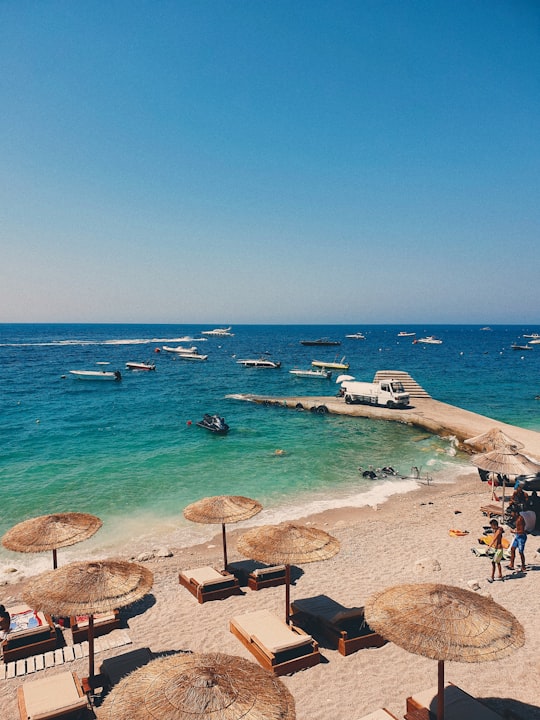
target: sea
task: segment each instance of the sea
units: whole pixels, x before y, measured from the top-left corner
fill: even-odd
[[[155,548],[182,547],[210,540],[221,528],[194,524],[183,518],[185,506],[205,496],[231,494],[256,498],[264,510],[247,524],[273,523],[337,507],[382,504],[389,496],[418,487],[414,476],[452,483],[464,468],[471,469],[470,459],[456,448],[454,442],[400,423],[300,411],[242,401],[239,396],[253,394],[278,396],[337,395],[336,370],[331,379],[298,378],[289,369],[310,367],[312,360],[346,360],[355,379],[371,381],[377,370],[406,370],[435,399],[518,426],[540,431],[540,344],[529,350],[512,350],[512,344],[526,345],[525,335],[540,331],[537,327],[512,326],[434,325],[235,325],[225,337],[201,335],[213,326],[193,325],[81,324],[0,324],[0,536],[23,519],[56,512],[88,512],[101,517],[104,526],[87,542],[58,551],[61,562],[99,556],[132,555]],[[51,566],[50,557],[14,553],[0,547],[0,572],[35,573]],[[80,381],[70,374],[70,370],[120,370],[121,382]],[[195,425],[207,413],[223,415],[231,430],[219,437]],[[209,358],[203,362],[181,360],[162,346],[194,345]],[[237,359],[263,357],[281,361],[281,369],[244,368]],[[156,372],[132,372],[124,367],[130,360],[155,362]],[[438,346],[412,342],[414,337],[398,337],[400,331],[416,332],[416,338],[432,335],[443,340]],[[300,341],[322,338],[340,341],[340,346],[304,347]],[[397,475],[384,477],[376,469],[390,465]],[[376,478],[363,477],[365,469],[375,469]],[[360,331],[366,339],[345,338]]]

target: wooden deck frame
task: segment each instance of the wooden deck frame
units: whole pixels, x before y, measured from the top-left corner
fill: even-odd
[[[47,624],[34,629],[36,631],[28,634],[25,630],[23,635],[23,633],[12,632],[6,639],[1,642],[3,663],[8,663],[29,657],[33,655],[45,653],[56,649],[57,645],[57,631],[50,614],[43,613]]]
[[[320,663],[321,657],[317,642],[312,639],[310,643],[275,654],[268,650],[263,651],[261,647],[243,634],[231,621],[228,628],[254,656],[261,666],[270,671],[277,676],[291,674],[300,670],[315,666]],[[300,627],[289,625],[290,630],[299,635],[308,635]]]
[[[82,684],[77,674],[73,672],[71,673],[80,701],[76,706],[67,706],[46,714],[40,713],[39,720],[55,720],[58,718],[74,718],[85,717],[87,712],[91,709],[90,703],[83,689]],[[28,715],[24,692],[24,685],[18,687],[17,691],[18,705],[20,720],[27,720],[33,717]]]
[[[350,617],[337,622],[333,622],[323,617],[309,613],[296,607],[294,601],[291,606],[291,618],[293,622],[315,636],[320,633],[342,656],[347,656],[359,650],[367,648],[379,648],[386,644],[387,640],[367,626],[365,632],[359,634],[358,625],[364,620],[363,608],[359,608],[359,614],[355,617]]]
[[[114,611],[114,618],[110,618],[102,621],[94,615],[94,638],[104,635],[120,627],[120,621],[119,612],[116,608]],[[88,624],[79,626],[75,617],[71,616],[70,619],[70,626],[72,633],[72,639],[74,644],[83,642],[88,640]]]
[[[237,594],[243,594],[243,592],[237,578],[233,575],[225,571],[219,571],[224,578],[223,583],[214,583],[207,585],[198,583],[192,579],[188,580],[180,573],[179,576],[179,583],[184,587],[201,603],[208,601],[228,598],[232,595]]]

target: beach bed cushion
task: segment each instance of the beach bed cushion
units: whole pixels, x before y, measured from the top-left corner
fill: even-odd
[[[262,577],[266,575],[276,574],[281,573],[285,573],[285,565],[277,565],[275,566],[270,566],[262,568],[257,568],[253,570],[251,574],[257,577]]]
[[[23,604],[6,608],[11,615],[10,633],[1,643],[3,660],[6,663],[25,658],[31,655],[55,649],[57,640],[55,627],[51,617],[40,611],[36,611]]]
[[[445,720],[501,720],[501,716],[454,684],[447,683],[444,690],[445,712]],[[425,719],[435,718],[437,713],[437,687],[433,687],[407,698],[407,712],[422,709],[426,710]]]
[[[233,594],[242,594],[237,578],[233,575],[225,571],[221,573],[209,566],[203,567],[181,571],[179,574],[179,582],[195,596],[200,603],[210,600],[223,599],[228,597]]]
[[[112,631],[120,626],[119,610],[113,610],[113,611],[101,613],[95,613],[93,617],[94,621],[94,637],[99,637]],[[72,633],[72,638],[74,643],[82,642],[88,639],[88,632],[89,620],[88,615],[81,615],[70,617],[70,625]]]
[[[264,651],[268,651],[275,655],[282,652],[306,645],[310,645],[313,640],[311,636],[307,634],[298,635],[280,619],[268,610],[260,610],[232,618],[231,622],[247,639],[256,644]]]
[[[152,659],[152,651],[147,647],[142,647],[114,657],[105,659],[100,666],[100,671],[109,687],[117,684],[124,676],[145,665]]]
[[[67,671],[26,683],[18,688],[19,711],[21,720],[47,720],[64,716],[89,707],[88,699],[84,694],[78,676],[74,673]]]

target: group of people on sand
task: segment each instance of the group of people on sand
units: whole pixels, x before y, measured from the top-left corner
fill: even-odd
[[[529,505],[529,498],[522,488],[518,486],[513,493],[509,507],[510,521],[513,526],[510,530],[514,537],[510,547],[510,560],[507,569],[515,571],[516,550],[519,554],[521,565],[521,572],[525,573],[527,570],[525,558],[525,545],[527,540],[525,519],[523,513]],[[503,537],[504,529],[494,517],[490,522],[492,537],[487,547],[493,548],[491,577],[487,580],[492,583],[495,578],[495,573],[498,569],[498,578],[504,581],[501,564],[503,559]]]

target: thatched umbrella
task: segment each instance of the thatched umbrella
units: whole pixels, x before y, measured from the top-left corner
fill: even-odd
[[[239,552],[248,558],[270,564],[284,564],[286,571],[286,623],[289,624],[290,598],[290,565],[307,563],[329,559],[339,552],[340,545],[338,540],[324,531],[316,528],[292,523],[285,523],[274,526],[261,526],[248,531],[239,538],[237,545]]]
[[[90,687],[94,674],[94,631],[93,617],[95,613],[106,612],[128,605],[146,595],[153,585],[153,574],[146,568],[138,564],[125,561],[104,560],[85,562],[75,562],[52,571],[45,572],[28,582],[23,593],[24,600],[34,609],[61,616],[88,615],[89,669]]]
[[[228,564],[225,525],[229,523],[234,523],[251,518],[262,510],[262,505],[255,500],[246,497],[222,495],[204,498],[189,505],[183,511],[184,516],[191,521],[203,524],[221,524],[224,562],[224,568],[226,571]]]
[[[523,443],[510,437],[499,428],[495,426],[484,433],[474,437],[466,439],[464,443],[473,447],[478,452],[487,452],[501,448],[512,447],[518,450],[524,447]]]
[[[438,682],[437,719],[444,720],[444,662],[448,660],[473,663],[497,660],[506,656],[524,644],[524,629],[512,614],[491,599],[460,588],[438,584],[407,584],[388,588],[371,596],[365,603],[365,618],[369,625],[384,637],[410,652],[438,660]]]
[[[505,478],[508,476],[513,476],[533,474],[540,472],[540,464],[532,460],[512,446],[507,446],[496,449],[486,453],[477,454],[472,456],[471,461],[475,466],[487,471],[499,474],[503,476],[503,487],[502,510],[504,515],[504,507],[506,482]]]
[[[53,568],[57,568],[57,548],[66,547],[88,539],[101,528],[102,522],[97,516],[84,513],[70,512],[41,516],[29,519],[17,524],[2,537],[2,543],[7,549],[19,552],[35,553],[53,550]]]
[[[270,672],[243,658],[221,654],[181,654],[156,659],[125,677],[110,692],[101,706],[100,715],[105,720],[200,720],[212,718],[222,720],[295,720],[294,699],[284,684]]]

